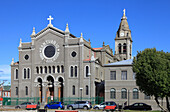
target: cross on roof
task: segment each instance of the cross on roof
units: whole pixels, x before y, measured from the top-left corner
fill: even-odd
[[[51,25],[51,20],[53,20],[53,19],[50,14],[49,18],[46,19],[49,20],[49,24]]]

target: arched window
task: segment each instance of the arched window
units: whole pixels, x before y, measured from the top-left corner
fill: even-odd
[[[26,85],[25,90],[26,93],[24,94],[28,95],[28,87]]]
[[[127,51],[127,47],[125,42],[123,45],[123,53],[126,53]]]
[[[121,53],[121,44],[119,42],[118,47],[118,51],[120,55]]]
[[[24,67],[24,79],[26,79],[26,69]]]
[[[75,95],[75,86],[73,84],[72,91],[73,95]]]
[[[87,78],[88,76],[89,70],[89,66],[86,66],[85,74],[86,72],[85,76],[86,75]]]
[[[30,69],[28,67],[27,72],[27,77],[29,80],[30,76]]]
[[[15,73],[16,71],[16,75],[15,78],[18,79],[18,69],[16,69]]]
[[[51,67],[53,68],[53,73],[55,73],[55,66]]]
[[[138,99],[139,97],[138,89],[136,88],[134,88],[133,91],[133,99]]]
[[[51,73],[51,66],[47,67],[49,68],[49,73]]]
[[[86,86],[86,95],[90,94],[89,93],[89,89],[87,84]]]
[[[16,87],[16,95],[18,95],[18,87]]]
[[[77,77],[77,66],[75,66],[75,77]]]
[[[45,73],[47,73],[47,67],[45,65],[44,70],[45,68]]]
[[[43,72],[43,68],[44,67],[40,66],[40,71],[41,75]]]
[[[70,74],[71,72],[70,76],[73,77],[73,66],[71,66],[70,69]]]
[[[60,73],[60,66],[57,66],[57,72]]]
[[[111,88],[110,93],[110,97],[111,99],[115,99],[116,97],[116,90],[113,88]]]
[[[64,73],[64,66],[62,64],[61,68],[61,72]]]
[[[36,67],[36,73],[39,74],[39,67]]]
[[[127,99],[127,91],[124,87],[121,91],[121,98],[123,99]]]

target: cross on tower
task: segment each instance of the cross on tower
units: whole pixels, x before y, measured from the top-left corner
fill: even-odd
[[[124,17],[125,15],[125,9],[123,11],[124,13]]]
[[[46,19],[49,20],[49,25],[53,25],[51,24],[51,20],[53,20],[53,18],[51,16],[50,14],[49,18]]]

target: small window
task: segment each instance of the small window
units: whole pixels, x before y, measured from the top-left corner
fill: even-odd
[[[16,69],[16,79],[18,79],[18,69]]]
[[[115,99],[116,97],[116,90],[113,88],[111,88],[110,93],[110,97],[111,99]]]
[[[27,72],[27,77],[29,80],[30,76],[30,69],[28,67]]]
[[[138,89],[136,88],[134,89],[133,90],[133,99],[138,99],[139,97]]]
[[[26,95],[28,95],[28,87],[27,86],[25,87]]]
[[[73,84],[72,91],[73,95],[75,95],[75,86]]]
[[[60,66],[57,66],[57,72],[60,73]]]
[[[86,86],[86,95],[90,94],[89,93],[89,88],[87,84]]]
[[[123,53],[126,53],[127,51],[127,47],[125,42],[123,45]]]
[[[72,57],[74,57],[78,54],[74,51],[71,53]]]
[[[84,67],[87,69],[85,69],[86,77],[88,77],[89,70],[89,66]]]
[[[122,71],[121,74],[121,79],[123,80],[127,80],[127,71]]]
[[[119,42],[118,47],[118,51],[120,55],[121,53],[121,44]]]
[[[36,67],[36,73],[39,74],[39,67]]]
[[[110,71],[110,80],[116,80],[116,71]]]
[[[75,66],[75,77],[77,77],[77,66]]]
[[[24,67],[24,79],[26,79],[26,69]]]
[[[53,68],[53,73],[55,73],[55,66],[51,67]]]
[[[29,59],[29,55],[25,55],[24,59],[25,57],[25,60],[27,60]]]
[[[16,87],[16,95],[18,95],[18,87]]]
[[[127,91],[124,87],[121,91],[121,98],[123,99],[127,99]]]
[[[71,66],[70,69],[70,74],[71,72],[70,76],[73,77],[73,66]]]
[[[61,69],[62,73],[64,73],[64,66],[62,64]]]

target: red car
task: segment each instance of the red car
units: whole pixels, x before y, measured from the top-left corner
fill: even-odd
[[[104,110],[111,110],[112,111],[117,109],[117,106],[115,102],[108,102],[108,103],[104,108]]]

